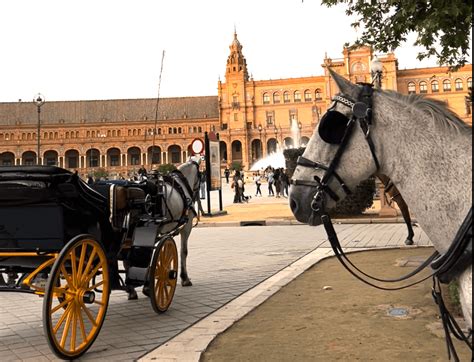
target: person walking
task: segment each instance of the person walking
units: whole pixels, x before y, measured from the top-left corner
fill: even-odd
[[[255,196],[261,195],[259,196],[262,197],[261,186],[261,177],[259,173],[257,172],[255,175],[254,179],[256,187],[256,192]]]
[[[282,192],[281,193],[283,197],[288,197],[289,195],[289,180],[288,175],[286,169],[281,169],[281,173],[280,176]]]
[[[268,196],[274,196],[273,184],[274,182],[274,176],[273,169],[270,169],[268,172],[267,176],[268,186]]]
[[[276,198],[280,198],[281,192],[281,186],[280,173],[280,169],[276,169],[274,175],[274,184],[275,188]]]
[[[224,171],[224,175],[226,180],[227,185],[229,182],[230,171],[228,167],[226,167]]]
[[[240,172],[236,170],[230,187],[234,189],[234,199],[233,203],[240,203],[242,202],[241,195],[241,191],[239,185],[239,179],[241,183],[242,182],[240,179]]]

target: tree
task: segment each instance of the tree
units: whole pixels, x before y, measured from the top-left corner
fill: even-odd
[[[418,53],[417,58],[421,60],[432,56],[436,56],[440,65],[447,65],[453,70],[457,69],[465,64],[470,57],[468,53],[470,46],[470,32],[472,28],[472,0],[466,0],[348,0],[321,0],[323,5],[330,7],[341,4],[347,4],[346,15],[357,15],[358,20],[350,25],[356,28],[363,26],[363,33],[353,46],[370,45],[377,51],[386,52],[394,51],[400,44],[406,40],[409,33],[414,32],[418,34],[414,45],[424,47],[425,51]]]

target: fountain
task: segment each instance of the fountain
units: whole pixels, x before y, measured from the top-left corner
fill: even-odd
[[[276,152],[272,152],[267,156],[258,160],[251,166],[250,171],[260,171],[266,169],[269,165],[273,168],[286,168],[285,158],[283,154],[283,150],[278,142]],[[296,148],[300,147],[301,139],[301,133],[299,123],[296,119],[291,119],[291,132],[293,140],[293,144],[290,148]]]

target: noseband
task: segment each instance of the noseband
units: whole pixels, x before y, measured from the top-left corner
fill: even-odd
[[[345,95],[337,95],[333,98],[334,104],[323,117],[320,122],[319,131],[321,138],[327,143],[339,145],[335,155],[329,166],[310,160],[302,156],[298,157],[296,165],[309,168],[326,170],[323,177],[314,176],[314,181],[294,179],[291,180],[292,184],[312,187],[316,187],[316,192],[311,203],[312,214],[312,218],[324,215],[326,195],[338,202],[339,198],[336,192],[330,188],[329,184],[332,178],[335,178],[346,195],[352,194],[350,190],[342,179],[337,173],[336,169],[351,137],[353,133],[354,124],[358,122],[364,134],[372,155],[377,171],[381,168],[375,152],[375,147],[370,134],[370,127],[372,124],[372,97],[373,89],[371,84],[362,84],[362,89],[358,97],[358,101],[354,101]],[[349,118],[333,109],[340,103],[352,109],[352,116]]]

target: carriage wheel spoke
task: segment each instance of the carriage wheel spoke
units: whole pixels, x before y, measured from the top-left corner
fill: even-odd
[[[66,299],[59,304],[53,308],[52,308],[50,312],[52,316],[52,314],[53,314],[64,307],[65,305],[71,301],[71,299]]]
[[[79,281],[80,280],[82,279],[82,275],[84,272],[84,263],[87,247],[87,245],[83,244],[82,244],[81,252],[78,265],[78,273],[77,277]]]
[[[73,282],[64,265],[62,263],[60,268],[63,275],[66,281],[69,286],[74,287]]]
[[[67,307],[63,314],[59,319],[56,325],[53,329],[54,334],[56,334],[64,321],[70,312],[73,305],[73,303],[70,303]]]
[[[77,304],[75,303],[73,310],[72,329],[71,333],[70,346],[70,350],[73,351],[75,350],[76,335],[77,325]]]
[[[86,291],[90,291],[104,284],[104,281],[100,281],[100,282],[93,285],[87,288],[86,287]]]
[[[82,313],[80,305],[77,305],[77,309],[78,313],[77,312],[80,328],[81,333],[83,341],[84,342],[86,342],[87,336],[85,328],[83,319],[82,318]]]
[[[90,321],[93,325],[95,327],[97,327],[97,324],[95,319],[90,311],[85,304],[81,301],[79,302],[82,309],[86,314]]]
[[[90,256],[86,266],[81,276],[81,285],[84,284],[84,275],[86,275],[90,269],[92,265],[93,260],[95,259],[96,251],[94,248]]]
[[[75,249],[74,247],[71,251],[70,260],[71,258],[71,272],[72,282],[74,287],[78,287],[77,282],[78,282],[77,275],[77,268],[76,261],[77,263]]]
[[[99,263],[90,273],[85,276],[83,280],[83,284],[81,285],[87,285],[90,281],[97,273],[100,268],[102,268],[102,264],[100,261]]]
[[[61,347],[64,348],[69,331],[71,322],[71,318],[74,312],[73,308],[71,308],[68,314],[66,319],[66,323],[62,333],[60,344]]]

